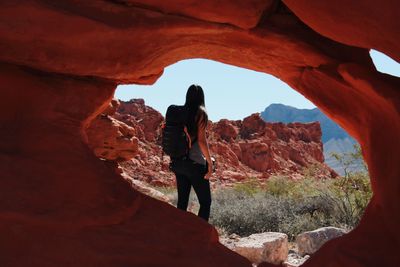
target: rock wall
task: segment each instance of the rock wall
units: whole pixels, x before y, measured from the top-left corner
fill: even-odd
[[[397,249],[400,244],[400,235],[397,228],[400,223],[400,154],[400,115],[399,79],[376,71],[368,54],[370,48],[378,49],[398,60],[400,55],[398,23],[400,9],[396,1],[377,2],[373,1],[312,1],[308,2],[285,0],[286,6],[280,1],[247,1],[223,0],[217,8],[211,1],[202,1],[201,5],[190,4],[180,7],[180,1],[75,1],[22,0],[0,2],[0,86],[1,90],[0,107],[0,170],[2,174],[0,181],[0,262],[2,266],[144,266],[251,266],[248,261],[224,248],[218,243],[215,230],[197,218],[134,191],[116,171],[116,166],[97,159],[88,148],[85,130],[92,119],[102,111],[110,100],[118,83],[150,84],[162,75],[163,68],[179,60],[198,57],[210,59],[275,75],[303,94],[360,142],[369,168],[374,195],[358,227],[348,234],[327,243],[306,262],[304,266],[390,266],[397,262]]]

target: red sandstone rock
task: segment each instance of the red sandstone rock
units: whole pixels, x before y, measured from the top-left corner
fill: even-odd
[[[266,122],[260,117],[258,113],[255,113],[250,116],[243,119],[242,125],[240,129],[240,135],[244,138],[252,138],[256,133],[256,136],[262,135],[264,133],[266,126]]]
[[[243,180],[247,177],[257,177],[262,180],[268,179],[270,175],[284,174],[295,179],[303,178],[309,167],[318,166],[318,173],[315,174],[315,178],[326,178],[337,177],[336,173],[323,163],[324,159],[322,149],[320,126],[318,122],[305,124],[299,123],[284,124],[280,123],[265,123],[258,114],[254,114],[241,121],[230,121],[225,119],[215,123],[209,122],[208,129],[210,151],[217,161],[217,170],[211,181],[223,184],[228,184]],[[162,160],[161,147],[156,137],[151,141],[146,138],[141,138],[139,145],[139,152],[134,159],[121,165],[126,174],[134,179],[138,179],[157,186],[170,186],[175,184],[174,174],[168,169],[169,159],[166,155]],[[141,131],[140,137],[147,136],[154,131],[155,127],[146,126],[149,120],[145,115],[150,114],[150,118],[158,118],[157,123],[163,119],[162,115],[150,107],[146,106],[142,99],[133,99],[128,102],[122,102],[125,108],[119,108],[117,113],[113,115]]]
[[[250,0],[246,1],[226,0],[221,1],[205,0],[200,1],[194,0],[180,0],[172,2],[171,1],[155,0],[126,0],[121,2],[129,6],[147,7],[148,9],[154,8],[168,14],[177,14],[219,23],[229,23],[244,28],[250,28],[255,27],[261,18],[262,14],[273,8],[276,4],[274,0]],[[200,9],[203,12],[199,12]]]
[[[235,140],[238,136],[239,132],[237,127],[230,122],[230,121],[226,119],[222,119],[216,123],[213,128],[213,133],[218,135],[221,139],[226,141],[229,142]]]
[[[0,23],[8,26],[0,28],[1,44],[0,60],[23,65],[45,71],[84,76],[104,78],[117,83],[133,83],[146,84],[153,83],[162,73],[164,67],[185,58],[207,58],[247,68],[272,74],[290,83],[296,84],[305,66],[315,68],[324,65],[335,64],[339,61],[354,62],[372,65],[367,50],[344,46],[323,37],[307,28],[280,3],[276,3],[266,10],[257,27],[247,30],[227,24],[216,23],[161,12],[162,8],[150,8],[125,5],[115,1],[34,1],[26,0],[10,4],[2,3],[0,10]],[[232,17],[244,25],[249,25],[247,16],[236,16],[237,11],[258,14],[257,10],[269,1],[254,6],[257,0],[251,1],[232,1],[235,10]],[[194,9],[198,17],[210,17],[205,5]],[[230,5],[218,7],[214,14],[221,14],[227,10],[232,10]],[[182,2],[169,1],[163,6],[178,7]],[[29,34],[25,33],[29,24]],[[18,17],[14,14],[25,14]]]
[[[284,0],[285,4],[303,21],[318,32],[332,39],[348,45],[375,49],[381,51],[400,62],[399,44],[400,36],[398,14],[399,16],[399,8],[396,2],[380,2],[378,5],[376,1],[370,0],[364,0],[362,5],[356,1],[339,0],[334,2],[328,1],[310,0],[305,4],[300,1],[294,0]]]
[[[239,143],[242,153],[242,162],[257,171],[262,172],[266,171],[271,168],[272,159],[270,151],[270,147],[266,144],[258,141],[253,141],[249,142],[243,142]]]
[[[216,230],[196,216],[182,212],[176,208],[135,191],[127,180],[117,173],[117,164],[98,159],[83,141],[85,133],[83,126],[103,111],[111,100],[116,85],[112,83],[48,74],[44,76],[21,67],[1,63],[0,68],[0,84],[2,95],[0,109],[0,125],[9,125],[1,128],[1,155],[0,168],[2,172],[0,183],[0,266],[28,266],[54,267],[59,266],[90,266],[141,266],[145,265],[164,266],[190,266],[194,259],[212,266],[251,266],[247,260],[231,252],[219,243]],[[141,243],[136,240],[146,240],[146,247]],[[171,241],[182,240],[177,243]]]
[[[389,266],[398,261],[396,253],[400,243],[400,235],[397,229],[400,222],[399,188],[400,158],[399,79],[376,72],[368,55],[369,48],[376,48],[399,60],[400,53],[398,23],[400,9],[396,1],[379,2],[368,0],[361,3],[353,1],[285,1],[307,26],[280,2],[267,8],[254,29],[244,30],[238,27],[208,21],[209,14],[208,5],[196,8],[196,19],[188,12],[179,12],[178,1],[168,1],[165,7],[131,7],[123,1],[23,1],[4,1],[0,3],[0,60],[11,65],[0,64],[1,95],[0,102],[0,173],[0,246],[2,250],[0,260],[1,266],[55,266],[70,266],[72,259],[75,266],[153,265],[179,266],[250,266],[249,262],[219,245],[215,231],[197,218],[135,192],[116,171],[116,166],[97,159],[87,147],[86,129],[92,119],[105,109],[118,83],[152,84],[161,74],[164,67],[183,59],[201,57],[272,74],[286,82],[313,102],[359,141],[369,168],[374,195],[358,227],[348,234],[327,243],[308,260],[304,266]],[[250,23],[246,16],[220,16],[235,25],[254,25],[254,19],[259,14],[250,1],[241,1],[240,11],[252,10]],[[220,6],[214,14],[222,14],[230,5]],[[181,15],[167,14],[170,10]],[[360,46],[364,49],[349,46],[344,44]]]
[[[102,114],[107,115],[114,115],[117,111],[117,110],[120,105],[120,103],[118,99],[112,99],[107,108],[103,111],[102,110]]]
[[[126,102],[120,100],[120,105],[117,111],[120,115],[121,114],[126,117],[121,117],[117,114],[115,117],[133,126],[138,125],[144,133],[145,139],[148,141],[155,141],[159,137],[160,133],[160,125],[163,120],[162,116],[159,112],[148,106],[146,106],[143,99],[136,99]],[[128,116],[133,116],[136,123],[131,122]]]
[[[138,153],[138,140],[135,136],[135,129],[107,115],[99,115],[91,124],[87,131],[87,133],[89,140],[89,146],[94,152],[97,157],[109,160],[124,161],[132,158]]]

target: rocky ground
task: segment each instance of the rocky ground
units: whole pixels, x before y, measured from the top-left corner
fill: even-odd
[[[255,267],[262,262],[272,263],[278,265],[280,264],[285,267],[297,267],[301,265],[306,261],[324,244],[328,241],[346,234],[348,231],[344,229],[333,227],[323,227],[312,231],[304,232],[298,235],[295,240],[289,241],[287,235],[283,233],[271,232],[258,233],[247,236],[240,236],[236,234],[227,234],[223,231],[217,229],[219,233],[219,242],[231,250],[249,259]],[[173,205],[173,192],[163,193],[145,182],[133,179],[126,174],[122,173],[126,179],[130,180],[133,187],[137,190],[156,199],[166,202]],[[198,210],[198,205],[191,203],[188,208],[188,212],[196,214]]]
[[[264,261],[278,265],[281,264],[286,267],[297,267],[301,265],[324,244],[330,240],[341,236],[347,232],[346,230],[333,227],[325,227],[299,234],[294,242],[289,242],[286,234],[281,233],[269,232],[251,235],[247,237],[241,237],[235,234],[220,237],[220,241],[223,245],[247,258],[256,265]]]

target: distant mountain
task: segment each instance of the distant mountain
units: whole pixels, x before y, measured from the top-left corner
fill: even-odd
[[[311,109],[301,109],[281,104],[271,104],[261,113],[261,117],[268,122],[282,122],[286,123],[295,122],[303,122],[303,123],[315,121],[320,121],[322,132],[322,141],[324,145],[324,153],[325,161],[328,165],[339,173],[343,174],[342,166],[331,156],[331,153],[346,153],[353,151],[356,141],[351,137],[338,125],[324,114],[317,108]]]
[[[348,138],[352,139],[342,128],[330,119],[317,108],[311,109],[298,109],[294,107],[288,106],[281,104],[271,104],[261,113],[261,117],[266,121],[271,122],[282,122],[286,123],[295,122],[306,122],[319,121],[321,125],[322,131],[322,142],[325,143],[332,139],[341,139]]]

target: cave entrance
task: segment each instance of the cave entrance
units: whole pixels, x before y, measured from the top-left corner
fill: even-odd
[[[292,169],[292,173],[272,173],[266,170],[258,178],[235,165],[232,169],[225,166],[233,163],[225,160],[222,165],[226,172],[219,172],[218,175],[231,175],[226,181],[224,189],[220,186],[220,177],[214,177],[214,198],[211,222],[223,235],[237,238],[236,234],[244,236],[262,232],[283,232],[288,234],[290,241],[295,241],[295,237],[302,232],[329,226],[341,227],[348,231],[357,224],[371,196],[368,173],[364,168],[361,152],[355,148],[357,142],[306,99],[286,84],[273,76],[203,59],[193,59],[181,61],[166,68],[159,80],[153,86],[131,85],[122,85],[117,88],[115,96],[123,102],[117,118],[128,121],[136,120],[140,129],[143,133],[141,137],[140,147],[141,153],[131,162],[121,164],[131,178],[140,180],[151,184],[152,189],[161,191],[176,201],[175,187],[171,187],[173,178],[167,179],[166,168],[159,173],[159,163],[160,149],[154,134],[147,138],[145,131],[157,131],[158,121],[154,121],[157,111],[163,115],[170,104],[183,104],[186,91],[189,85],[193,83],[201,85],[205,91],[207,108],[210,120],[215,124],[222,119],[241,120],[259,111],[267,122],[301,122],[305,123],[318,120],[323,124],[322,134],[328,136],[322,141],[324,149],[330,149],[325,154],[325,158],[330,157],[322,163],[330,165],[342,178],[334,180],[321,175],[319,171],[320,165],[308,163],[300,169]],[[219,145],[213,144],[211,148],[222,160],[224,156]],[[197,209],[194,192],[192,192],[192,204],[188,209],[195,213]],[[280,106],[268,105],[279,102]],[[286,112],[288,118],[281,116]],[[309,108],[304,111],[297,108]],[[274,118],[274,114],[281,115]],[[226,144],[225,140],[218,139]]]

